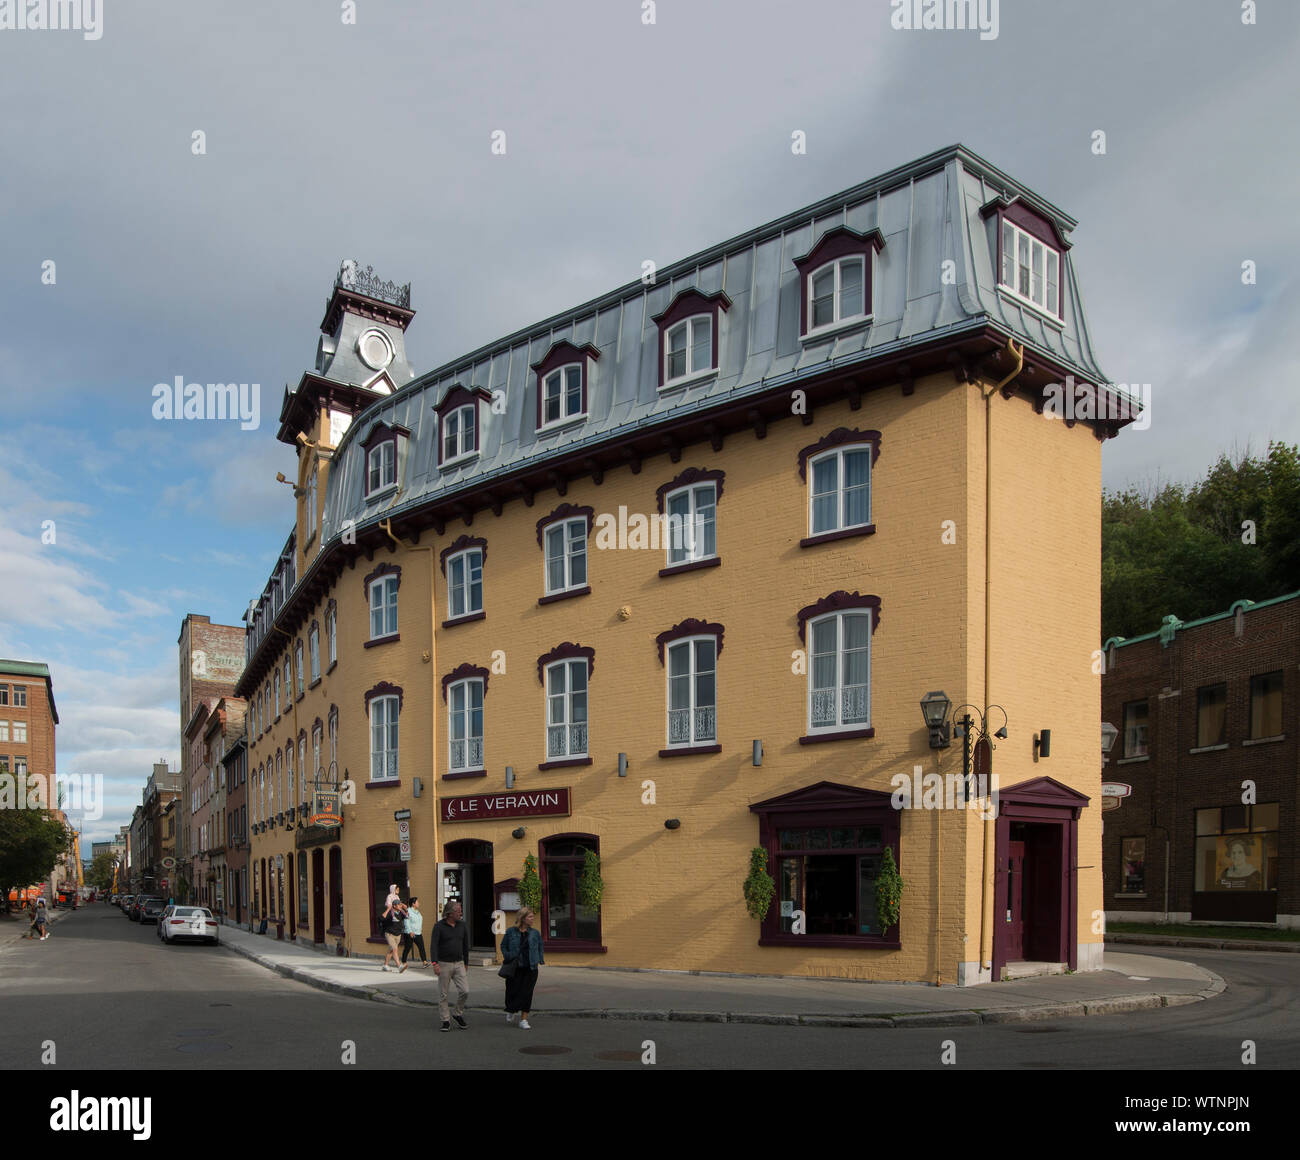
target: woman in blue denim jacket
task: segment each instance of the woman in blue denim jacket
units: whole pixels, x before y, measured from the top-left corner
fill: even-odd
[[[520,1029],[531,1029],[528,1020],[531,1009],[533,994],[538,976],[538,966],[544,962],[541,934],[532,926],[534,915],[531,909],[524,907],[518,913],[515,924],[504,936],[501,946],[503,961],[516,963],[516,969],[512,977],[506,979],[505,1003],[508,1023],[512,1023],[517,1013],[521,1014]]]

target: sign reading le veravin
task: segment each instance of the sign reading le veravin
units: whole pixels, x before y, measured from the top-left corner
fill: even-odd
[[[570,812],[570,789],[566,787],[526,791],[508,791],[503,793],[439,798],[440,820],[446,822],[484,821],[500,818],[514,818],[548,816],[568,816]]]

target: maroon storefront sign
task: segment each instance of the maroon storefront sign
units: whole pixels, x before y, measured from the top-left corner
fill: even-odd
[[[484,821],[499,818],[514,818],[548,816],[568,816],[571,812],[569,787],[439,798],[440,820],[444,822]]]

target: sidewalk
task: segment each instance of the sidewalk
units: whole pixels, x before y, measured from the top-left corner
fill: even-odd
[[[1292,953],[1300,953],[1300,943],[1292,942],[1189,936],[1185,935],[1165,936],[1143,933],[1116,932],[1104,935],[1105,944],[1145,945],[1155,947],[1174,947]]]
[[[1151,955],[1107,953],[1104,971],[1035,978],[966,988],[828,980],[542,966],[535,994],[535,1010],[549,1017],[564,1017],[869,1027],[941,1026],[1003,1023],[1118,1013],[1191,1003],[1214,997],[1227,987],[1218,975],[1194,965]],[[413,965],[401,975],[381,972],[376,960],[333,957],[234,926],[221,927],[222,945],[280,974],[330,992],[389,1003],[437,1008],[437,980],[432,970]],[[468,1010],[503,1012],[504,982],[493,967],[470,966]]]
[[[31,918],[29,910],[11,917],[0,918],[0,948],[22,943],[29,930]],[[72,912],[64,908],[50,908],[48,920],[49,929],[52,938],[56,924]],[[30,940],[34,945],[36,940]]]

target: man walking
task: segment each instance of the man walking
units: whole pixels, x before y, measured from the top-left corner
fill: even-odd
[[[458,902],[450,901],[444,906],[444,917],[432,928],[430,949],[436,975],[439,979],[439,1004],[442,1032],[450,1032],[449,1005],[449,988],[453,982],[458,990],[455,1010],[451,1015],[459,1029],[467,1029],[468,1025],[463,1016],[468,995],[467,976],[470,949],[468,927],[462,920],[463,909]]]

